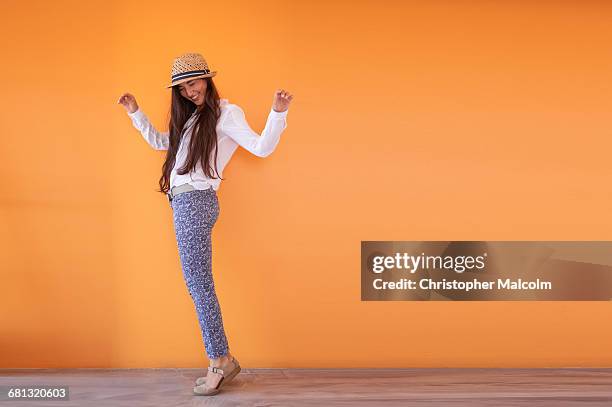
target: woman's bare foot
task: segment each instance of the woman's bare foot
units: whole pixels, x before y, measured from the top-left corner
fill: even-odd
[[[219,358],[215,359],[209,359],[210,366],[217,367],[221,367],[221,366],[226,364],[232,359],[232,355],[228,352],[227,354]]]

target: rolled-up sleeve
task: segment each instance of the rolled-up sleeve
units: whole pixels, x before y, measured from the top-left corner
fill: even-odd
[[[222,128],[224,132],[246,150],[259,157],[265,157],[269,155],[274,151],[280,140],[280,136],[287,126],[287,118],[288,109],[282,112],[278,112],[271,108],[264,128],[261,135],[251,129],[245,117],[244,111],[238,106],[234,104],[227,106],[230,110],[222,123]]]
[[[148,118],[140,108],[132,113],[128,113],[128,115],[131,119],[134,127],[139,130],[146,142],[153,148],[157,150],[168,150],[169,146],[169,132],[159,132],[151,123]]]

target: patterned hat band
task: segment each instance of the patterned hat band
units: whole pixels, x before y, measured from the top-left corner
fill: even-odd
[[[212,77],[216,75],[217,71],[212,71],[210,70],[206,61],[200,53],[186,53],[174,59],[171,74],[171,83],[165,87],[170,88],[184,82],[198,78]]]
[[[210,74],[210,70],[209,69],[205,69],[203,70],[196,70],[183,73],[179,73],[172,76],[172,81],[173,81],[203,74]]]

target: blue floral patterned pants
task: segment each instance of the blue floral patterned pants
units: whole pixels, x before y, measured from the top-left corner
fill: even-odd
[[[215,359],[227,354],[229,349],[224,329],[220,306],[216,295],[212,272],[212,244],[211,233],[219,214],[219,205],[215,189],[209,189],[184,192],[175,196],[170,203],[173,213],[173,218],[176,237],[183,274],[188,289],[194,303],[203,339],[206,352],[209,358]]]

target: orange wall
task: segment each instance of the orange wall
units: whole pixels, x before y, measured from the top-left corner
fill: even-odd
[[[262,130],[276,87],[284,87],[295,95],[281,143],[272,155],[262,160],[239,148],[224,174],[219,194],[220,215],[213,234],[215,280],[231,349],[246,367],[479,367],[612,366],[612,302],[360,302],[360,240],[612,240],[611,146],[612,110],[611,3],[602,1],[431,1],[282,1],[177,3],[133,1],[4,1],[0,24],[1,64],[0,231],[2,283],[0,314],[0,367],[200,367],[208,365],[196,317],[181,272],[169,205],[156,189],[164,153],[149,148],[116,101],[121,93],[130,91],[158,128],[166,130],[169,99],[168,83],[172,58],[187,51],[201,52],[219,73],[215,79],[222,96],[242,106],[253,129]]]

